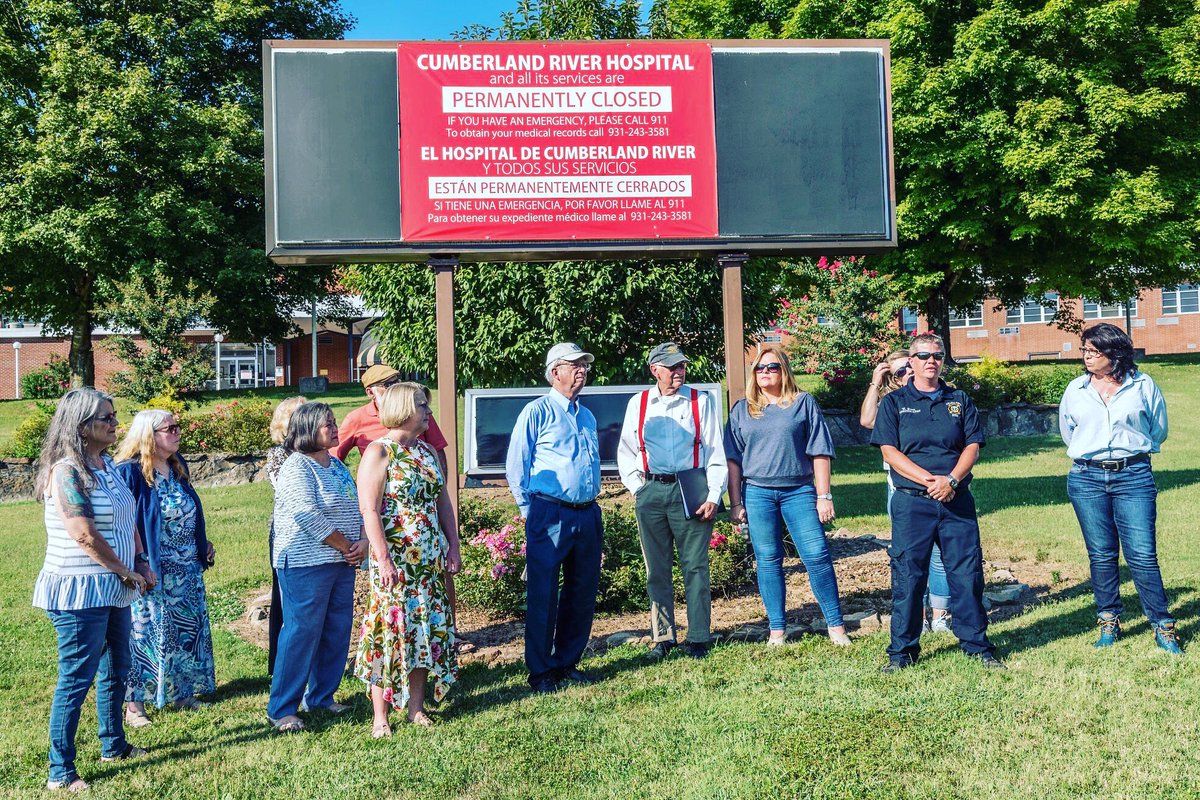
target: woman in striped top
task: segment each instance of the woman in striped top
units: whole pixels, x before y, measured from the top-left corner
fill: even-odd
[[[291,417],[283,446],[293,452],[282,465],[275,483],[273,568],[277,571],[284,612],[268,707],[268,719],[280,733],[304,730],[296,711],[322,708],[337,714],[350,708],[333,700],[345,668],[352,622],[355,569],[367,555],[368,544],[365,539],[354,480],[343,463],[328,452],[338,444],[337,425],[329,405],[311,401],[300,406]]]
[[[148,565],[136,562],[141,547],[135,530],[135,499],[117,477],[111,459],[104,453],[116,440],[117,421],[111,397],[90,388],[72,389],[59,401],[42,448],[36,489],[45,506],[44,518],[48,537],[45,562],[35,582],[33,605],[46,611],[58,634],[59,673],[50,714],[50,771],[47,788],[79,791],[88,787],[75,771],[75,738],[83,702],[94,679],[103,762],[118,761],[147,752],[126,742],[122,720],[125,683],[130,664],[130,601],[154,586],[157,579]]]

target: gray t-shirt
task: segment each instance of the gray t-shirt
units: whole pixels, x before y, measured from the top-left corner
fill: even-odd
[[[811,483],[813,479],[812,456],[835,456],[833,441],[818,404],[808,393],[801,392],[787,408],[771,405],[764,408],[762,416],[756,419],[750,416],[746,400],[739,401],[731,410],[724,436],[726,458],[741,466],[745,482],[752,485],[771,488],[792,487]]]

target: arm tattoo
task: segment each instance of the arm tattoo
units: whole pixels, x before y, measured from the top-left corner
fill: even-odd
[[[84,489],[82,477],[75,466],[64,466],[56,472],[56,481],[60,496],[63,515],[65,519],[80,518],[94,519],[95,515],[89,495]]]

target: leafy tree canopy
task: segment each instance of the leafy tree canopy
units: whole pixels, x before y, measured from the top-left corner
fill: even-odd
[[[350,22],[335,0],[277,0],[267,4],[246,0],[83,0],[11,0],[0,6],[0,312],[42,321],[50,330],[72,334],[71,363],[75,383],[93,383],[92,328],[111,319],[103,309],[121,305],[121,287],[136,276],[180,293],[192,289],[215,298],[209,320],[239,338],[277,337],[288,329],[291,309],[330,289],[331,268],[276,266],[263,256],[261,40],[271,38],[340,38]]]
[[[1009,303],[1050,290],[1108,301],[1130,298],[1140,288],[1173,284],[1195,274],[1200,227],[1200,7],[1194,0],[1122,1],[944,0],[665,0],[660,10],[666,30],[674,37],[883,38],[891,40],[894,138],[900,249],[871,261],[880,272],[894,274],[944,331],[950,308],[965,309],[986,294]]]

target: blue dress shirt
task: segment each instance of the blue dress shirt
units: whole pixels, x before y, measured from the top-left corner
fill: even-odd
[[[1162,393],[1151,378],[1141,371],[1127,376],[1107,406],[1091,383],[1091,376],[1086,374],[1072,381],[1065,391],[1059,406],[1060,431],[1070,458],[1101,460],[1126,458],[1134,455],[1157,453],[1168,434],[1167,408]]]
[[[527,404],[518,417],[510,441],[506,462],[506,477],[522,516],[528,517],[532,494],[539,494],[572,503],[585,503],[596,499],[600,485],[600,463],[596,421],[594,415],[577,401],[571,401],[554,388],[545,395]]]

